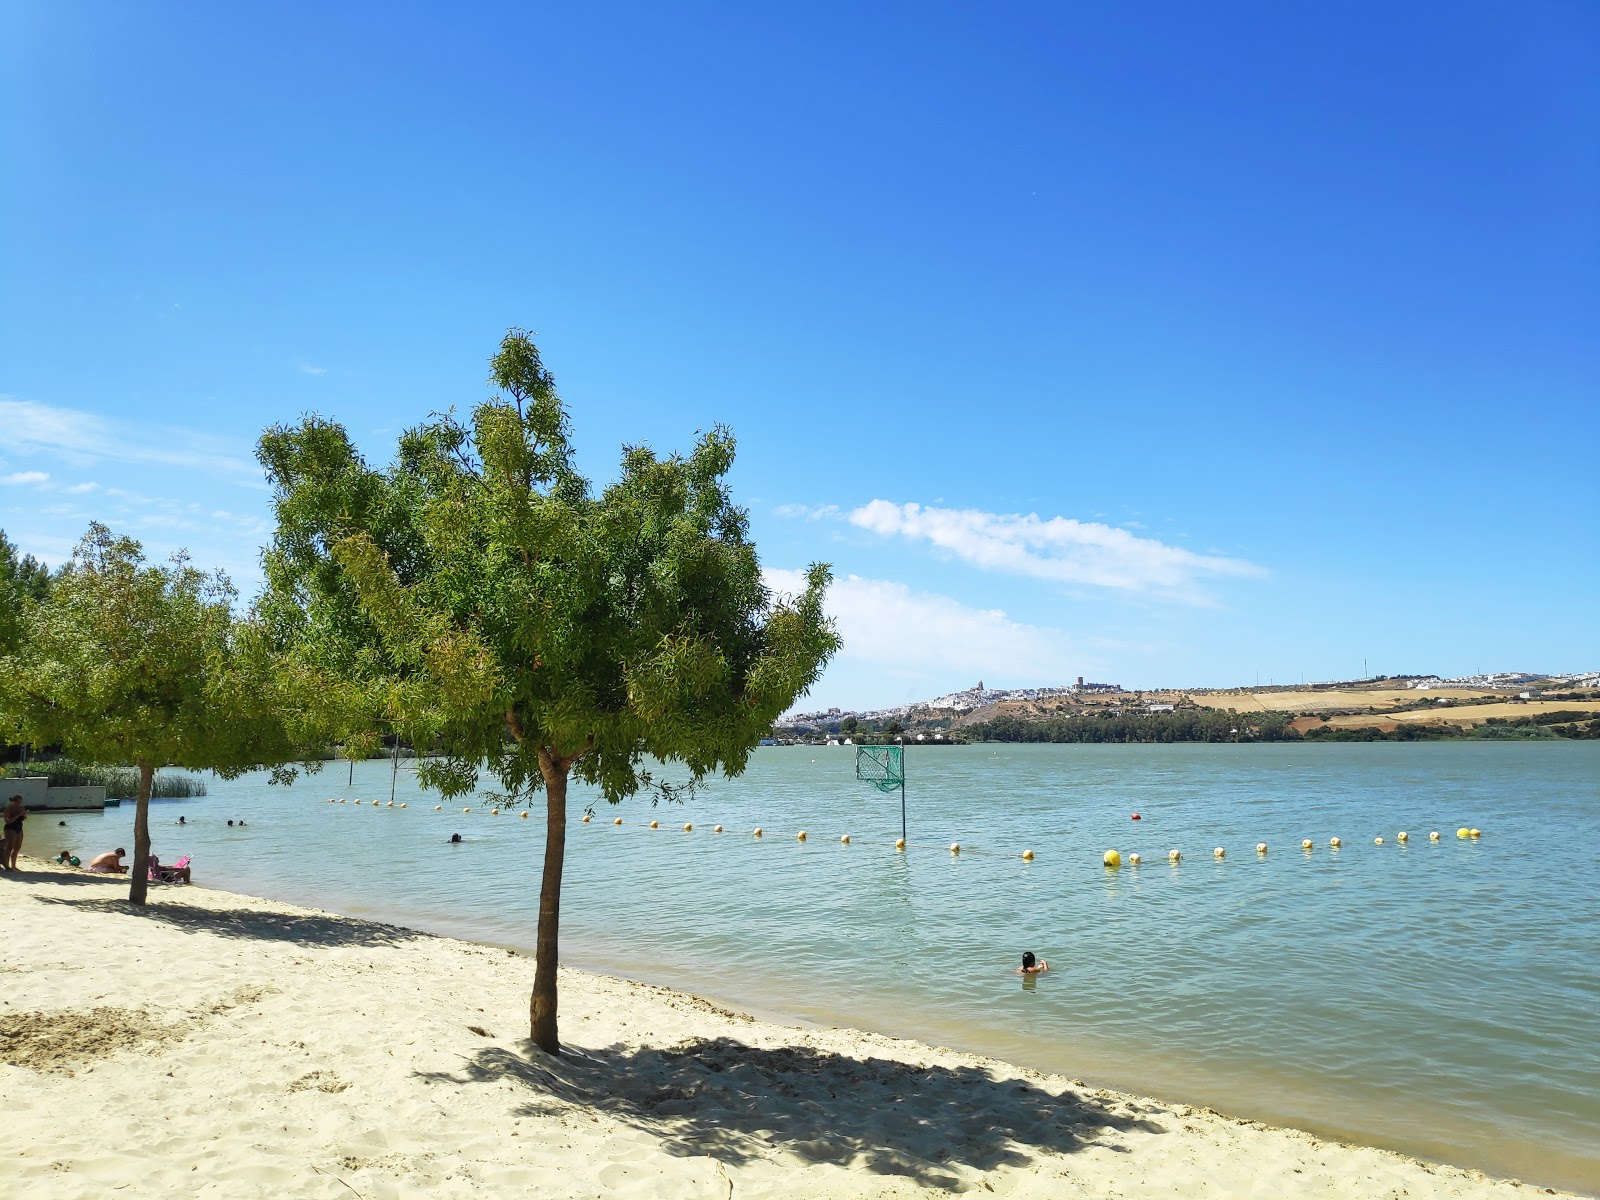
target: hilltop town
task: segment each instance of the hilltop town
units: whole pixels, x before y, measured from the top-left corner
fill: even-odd
[[[1025,688],[992,688],[983,683],[929,700],[888,707],[858,710],[840,708],[787,714],[774,729],[778,740],[816,741],[889,736],[936,743],[975,740],[1058,740],[1026,727],[1050,724],[1067,729],[1087,719],[1118,720],[1137,735],[1139,719],[1149,717],[1151,730],[1183,714],[1237,714],[1241,721],[1228,724],[1228,734],[1320,737],[1453,735],[1495,725],[1527,730],[1556,729],[1554,736],[1595,736],[1583,730],[1592,724],[1600,734],[1600,671],[1559,674],[1500,672],[1449,678],[1432,675],[1385,676],[1366,679],[1238,688],[1180,688],[1128,689],[1116,683],[1087,682],[1081,677],[1069,685]],[[1130,736],[1091,740],[1194,740],[1183,736]],[[1569,724],[1580,732],[1564,733]]]

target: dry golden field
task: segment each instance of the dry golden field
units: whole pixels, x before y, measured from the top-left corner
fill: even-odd
[[[1505,695],[1485,689],[1433,689],[1426,691],[1403,689],[1359,689],[1249,692],[1245,691],[1190,692],[1193,702],[1200,707],[1256,711],[1314,712],[1335,709],[1376,707],[1382,709],[1404,704],[1410,704],[1440,696],[1461,700]],[[1431,718],[1436,714],[1429,709],[1425,717]]]
[[[1389,728],[1400,723],[1436,723],[1470,727],[1492,718],[1510,720],[1550,712],[1580,712],[1592,715],[1600,714],[1600,701],[1529,701],[1477,705],[1455,708],[1447,706],[1385,714],[1352,714],[1332,717],[1327,723],[1333,726],[1357,727],[1380,724]]]

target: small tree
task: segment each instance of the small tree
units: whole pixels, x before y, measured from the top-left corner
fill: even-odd
[[[569,777],[575,774],[615,803],[645,787],[672,793],[643,768],[647,757],[684,766],[691,787],[713,772],[736,776],[775,720],[811,685],[838,642],[821,608],[829,569],[813,565],[803,596],[774,598],[764,587],[744,511],[732,503],[723,480],[733,461],[734,439],[721,427],[702,437],[689,457],[659,458],[645,447],[624,448],[620,478],[596,497],[572,465],[566,413],[531,338],[513,329],[492,361],[492,380],[505,394],[475,407],[470,426],[440,415],[402,436],[394,465],[382,472],[368,468],[337,424],[314,418],[266,432],[258,453],[276,490],[278,533],[265,559],[269,584],[261,610],[275,636],[309,664],[340,671],[366,688],[373,713],[444,756],[421,763],[418,780],[448,797],[476,791],[480,769],[498,781],[503,805],[545,792],[547,822],[530,1015],[531,1038],[547,1052],[559,1053],[556,972]]]
[[[134,764],[138,774],[130,902],[146,902],[149,848],[148,805],[154,771],[164,765],[213,770],[230,778],[254,767],[309,757],[306,738],[295,734],[316,724],[287,717],[285,678],[270,660],[260,628],[232,616],[233,588],[224,575],[201,573],[179,555],[170,566],[146,567],[139,542],[114,537],[105,525],[94,523],[43,601],[23,611],[21,637],[12,654],[0,659],[0,730],[38,744],[59,745],[82,762]],[[303,686],[302,693],[328,698],[335,693]]]

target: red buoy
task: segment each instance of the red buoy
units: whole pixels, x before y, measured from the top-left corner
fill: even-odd
[[[1140,813],[1133,813],[1131,819],[1137,821],[1141,819]]]

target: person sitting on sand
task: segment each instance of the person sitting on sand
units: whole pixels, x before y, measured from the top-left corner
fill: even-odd
[[[91,860],[85,869],[90,872],[103,874],[116,873],[125,873],[128,869],[121,861],[122,857],[126,855],[126,849],[118,848],[113,851],[102,854]]]
[[[151,852],[148,859],[149,865],[149,875],[152,880],[169,883],[175,882],[191,883],[191,868],[187,866],[163,866],[155,853]]]
[[[17,870],[17,859],[23,843],[23,825],[27,815],[26,805],[21,794],[15,794],[10,797],[3,814],[3,840],[0,840],[0,869]]]
[[[1025,952],[1022,957],[1022,966],[1017,970],[1018,974],[1033,975],[1049,971],[1048,961],[1037,959],[1033,952]]]

